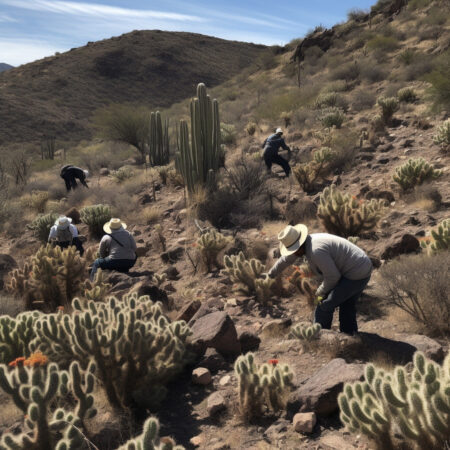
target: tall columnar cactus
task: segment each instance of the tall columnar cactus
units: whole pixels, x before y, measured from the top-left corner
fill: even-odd
[[[241,413],[249,420],[263,415],[265,406],[269,410],[278,411],[284,409],[286,405],[287,395],[291,387],[291,383],[293,375],[288,365],[284,364],[280,364],[274,359],[272,364],[268,364],[256,365],[253,353],[248,353],[239,357],[235,363],[235,372],[239,382],[238,390]]]
[[[21,313],[15,318],[8,316],[0,316],[0,363],[6,364],[20,357],[29,355],[29,345],[31,341],[35,336],[34,325],[36,321],[41,315],[38,311]]]
[[[206,86],[201,82],[197,87],[197,98],[192,99],[190,104],[191,124],[191,141],[189,145],[189,132],[187,123],[181,120],[178,135],[178,150],[176,156],[177,169],[182,175],[186,186],[191,194],[199,186],[205,186],[211,183],[214,178],[214,173],[219,169],[221,156],[220,127],[219,108],[217,100],[211,100],[210,96],[206,94]]]
[[[84,427],[84,420],[94,416],[97,412],[93,407],[94,399],[93,395],[95,364],[89,364],[86,371],[82,371],[78,362],[72,362],[68,371],[60,370],[57,365],[53,363],[41,366],[32,366],[25,367],[21,361],[13,370],[4,365],[0,365],[0,388],[10,395],[15,404],[26,414],[26,423],[33,435],[24,433],[19,435],[4,434],[0,443],[0,448],[15,450],[44,450],[80,448],[85,438],[81,431]],[[75,406],[70,410],[58,407],[62,400],[69,398],[73,399]]]
[[[436,179],[442,175],[442,170],[435,169],[432,165],[422,158],[418,158],[416,159],[409,159],[408,162],[397,168],[393,176],[393,180],[399,184],[404,192],[426,181],[430,181]]]
[[[263,276],[264,266],[259,260],[253,258],[249,260],[247,260],[241,251],[238,255],[224,256],[224,262],[225,268],[223,271],[224,274],[229,276],[233,283],[237,283],[237,290],[246,295],[255,295],[257,300],[263,304],[264,304],[270,301],[272,287],[275,281],[267,275]]]
[[[211,229],[200,236],[196,241],[197,247],[201,255],[203,261],[208,273],[212,270],[213,266],[219,267],[217,260],[218,255],[232,240],[232,238],[225,236],[221,233],[214,229]]]
[[[103,234],[103,225],[111,219],[111,210],[109,205],[97,204],[99,205],[95,205],[87,206],[81,209],[80,213],[81,219],[84,223],[88,225],[91,234],[96,237],[101,237]]]
[[[397,448],[400,440],[405,448],[420,449],[441,449],[450,438],[450,353],[445,359],[442,366],[426,358],[422,352],[416,352],[414,356],[414,367],[411,374],[402,367],[397,367],[392,371],[387,372],[369,363],[365,369],[365,381],[352,384],[346,384],[338,399],[341,412],[340,416],[342,421],[350,431],[365,434],[374,440],[378,448],[385,450]]]
[[[151,166],[166,166],[169,162],[169,123],[168,119],[165,119],[163,124],[160,112],[152,112],[150,118],[149,141],[149,160]]]
[[[435,142],[438,146],[439,144],[443,150],[448,150],[450,147],[450,119],[447,119],[447,120],[437,127],[437,131],[433,138],[434,144]]]
[[[40,215],[29,224],[28,228],[32,230],[37,238],[43,243],[47,242],[50,230],[59,216],[57,213],[48,213],[50,214]]]
[[[151,417],[145,421],[142,434],[120,446],[117,450],[184,450],[184,446],[176,445],[172,439],[167,437],[161,438],[159,436],[159,422],[157,418]]]
[[[128,295],[121,301],[111,296],[105,303],[90,301],[85,303],[76,298],[72,303],[73,315],[59,313],[44,315],[35,325],[37,337],[30,345],[34,350],[40,350],[52,360],[63,366],[75,359],[85,364],[92,359],[96,363],[98,376],[102,382],[111,404],[118,408],[134,406],[149,407],[159,402],[165,395],[165,385],[182,370],[188,359],[185,342],[190,330],[183,321],[171,322],[163,315],[160,303],[153,303],[148,296],[138,298],[137,295]]]
[[[344,237],[352,236],[356,236],[363,232],[371,230],[377,225],[383,214],[385,201],[380,199],[373,199],[369,201],[365,201],[359,200],[349,194],[345,194],[336,189],[335,185],[325,188],[320,197],[320,204],[318,210],[318,215],[328,232]]]
[[[317,323],[315,324],[298,324],[294,325],[291,329],[291,336],[308,343],[318,338],[321,330],[321,325]]]
[[[429,252],[427,253],[435,253],[442,250],[448,250],[450,247],[450,219],[444,219],[438,226],[436,229],[431,230],[431,235],[432,239],[426,240],[421,241],[421,246]]]

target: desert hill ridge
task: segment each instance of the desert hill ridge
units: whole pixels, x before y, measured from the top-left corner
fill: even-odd
[[[12,69],[13,68],[15,67],[6,63],[0,63],[0,72],[1,72]]]

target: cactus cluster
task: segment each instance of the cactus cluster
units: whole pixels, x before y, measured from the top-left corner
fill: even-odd
[[[306,264],[300,267],[294,265],[294,271],[288,278],[289,283],[293,285],[298,291],[302,295],[306,298],[308,305],[312,308],[315,306],[314,303],[316,297],[315,293],[318,287],[318,283],[316,278],[314,276],[310,271],[309,267]]]
[[[447,120],[437,127],[437,131],[433,138],[434,143],[438,145],[440,145],[443,150],[448,150],[450,147],[450,119],[447,119]]]
[[[256,365],[253,353],[248,353],[239,357],[235,363],[235,372],[239,382],[238,390],[241,413],[249,420],[255,417],[263,416],[265,408],[276,411],[283,410],[286,406],[287,395],[290,391],[293,374],[287,364],[278,364],[278,360],[273,360],[268,364]]]
[[[221,157],[220,127],[219,108],[217,100],[211,100],[210,96],[206,94],[206,86],[201,82],[197,87],[197,98],[192,99],[190,104],[191,124],[191,141],[189,144],[189,132],[187,123],[183,120],[180,123],[180,127],[177,138],[178,149],[176,155],[176,167],[183,177],[184,183],[190,193],[192,193],[200,186],[207,186],[213,183],[215,172],[219,169]]]
[[[79,361],[83,365],[92,359],[96,363],[97,375],[101,380],[110,403],[115,407],[120,408],[136,406],[149,407],[158,403],[165,395],[165,386],[175,375],[181,371],[188,360],[185,342],[190,330],[183,321],[171,322],[163,315],[160,303],[153,303],[148,296],[139,298],[135,294],[126,296],[120,301],[113,296],[103,303],[91,301],[85,302],[75,299],[72,303],[73,315],[59,313],[43,315],[35,324],[36,337],[30,344],[31,350],[40,351],[63,367],[73,360]]]
[[[290,332],[291,336],[305,342],[310,342],[318,338],[321,330],[321,325],[317,323],[313,324],[297,324],[292,327]]]
[[[203,262],[206,268],[207,272],[211,272],[214,266],[218,268],[219,266],[217,259],[218,254],[231,242],[233,238],[225,236],[221,233],[214,229],[212,229],[202,234],[196,241],[197,247],[199,251]]]
[[[399,184],[404,192],[405,191],[423,183],[426,181],[430,181],[436,179],[442,175],[442,170],[438,170],[421,157],[416,159],[409,159],[408,162],[397,168],[393,176],[393,180]]]
[[[377,104],[380,106],[382,115],[383,122],[386,124],[390,124],[392,122],[392,118],[394,114],[399,108],[399,100],[395,97],[381,97],[377,99]]]
[[[327,167],[327,163],[331,161],[334,158],[335,154],[329,147],[324,147],[314,153],[313,160],[307,163],[294,166],[293,172],[299,184],[305,193],[309,193],[314,191],[316,187],[316,182],[325,175]]]
[[[369,364],[365,368],[365,381],[345,385],[343,391],[338,398],[341,420],[350,431],[367,435],[375,441],[378,448],[388,450],[396,448],[433,449],[443,448],[450,438],[450,353],[445,359],[442,366],[426,358],[422,352],[416,352],[414,356],[414,366],[411,374],[402,367],[397,367],[392,371],[386,371]]]
[[[131,168],[127,166],[123,166],[118,169],[111,172],[111,177],[113,178],[119,183],[123,182],[134,177],[135,176],[134,172]]]
[[[26,366],[20,361],[12,370],[5,365],[0,365],[0,388],[10,395],[16,406],[26,414],[26,425],[32,432],[15,435],[7,433],[3,435],[0,444],[0,449],[15,450],[40,450],[80,448],[85,438],[81,430],[85,428],[84,421],[94,416],[97,412],[93,407],[94,399],[93,394],[95,365],[91,362],[85,371],[81,370],[79,362],[72,362],[68,370],[60,370],[57,365],[53,363],[36,366]],[[60,401],[67,398],[72,398],[74,406],[71,410],[59,407]]]
[[[421,243],[422,248],[426,249],[430,254],[435,253],[442,250],[448,250],[450,247],[450,219],[444,219],[438,226],[436,229],[431,230],[431,234],[432,240],[422,240]]]
[[[318,210],[318,216],[321,220],[327,231],[333,234],[344,237],[352,236],[356,236],[363,232],[371,230],[377,225],[383,214],[385,201],[380,199],[372,199],[368,201],[359,200],[349,194],[342,193],[334,185],[325,188],[320,197],[320,202]]]
[[[104,234],[103,231],[103,225],[111,219],[111,209],[109,205],[97,204],[99,205],[95,205],[87,206],[81,209],[80,214],[82,222],[88,225],[91,234],[96,237],[100,237]]]
[[[223,271],[224,274],[229,276],[232,282],[237,284],[237,289],[245,295],[255,295],[257,300],[264,305],[270,301],[272,288],[274,280],[267,275],[263,276],[264,270],[264,265],[258,260],[253,258],[247,261],[242,251],[238,255],[224,256],[224,262],[225,268]]]
[[[167,275],[166,273],[160,274],[154,273],[151,278],[151,282],[159,288],[167,279]]]
[[[166,118],[163,123],[160,112],[152,112],[150,118],[149,141],[149,160],[151,166],[166,166],[169,162],[169,120]]]
[[[159,436],[159,423],[157,419],[152,416],[145,421],[142,434],[120,446],[117,450],[184,450],[184,447],[175,444],[175,443],[172,439],[167,437],[161,438]]]
[[[45,243],[47,242],[50,230],[59,216],[57,213],[48,213],[50,214],[40,215],[30,223],[27,227],[33,231],[36,237],[40,242]]]
[[[335,107],[327,108],[322,109],[319,118],[320,121],[324,127],[329,128],[336,127],[337,129],[341,128],[342,124],[345,119],[345,115],[342,109]]]
[[[100,268],[96,273],[94,281],[86,280],[83,287],[82,292],[82,297],[88,300],[96,301],[97,302],[105,300],[111,288],[111,284],[107,283],[103,272]]]

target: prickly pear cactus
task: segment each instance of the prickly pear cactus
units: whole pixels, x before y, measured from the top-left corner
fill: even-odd
[[[248,353],[239,357],[235,363],[235,372],[239,382],[238,390],[241,413],[249,420],[263,415],[266,409],[277,411],[284,409],[286,406],[287,395],[291,388],[291,383],[293,375],[288,365],[284,364],[278,364],[278,360],[271,360],[267,363],[260,365],[256,364],[253,353]]]
[[[225,268],[223,271],[224,274],[229,276],[232,282],[236,283],[237,290],[246,295],[255,295],[257,300],[263,304],[267,304],[270,300],[272,287],[275,281],[267,275],[263,275],[264,271],[264,266],[259,260],[253,259],[247,260],[241,251],[238,255],[224,256],[224,262]]]
[[[341,193],[334,184],[330,187],[325,188],[320,197],[320,204],[318,210],[318,216],[321,220],[327,231],[333,234],[344,237],[352,236],[356,236],[361,233],[372,229],[377,225],[383,214],[385,201],[378,199],[372,199],[368,201],[359,200],[349,194]]]
[[[232,241],[232,237],[225,236],[221,233],[214,229],[212,229],[202,234],[197,240],[196,243],[204,264],[206,268],[207,272],[211,272],[214,266],[219,267],[217,260],[218,254]]]
[[[433,254],[442,250],[448,250],[450,247],[450,219],[445,219],[440,223],[436,229],[431,230],[431,239],[423,240],[422,239],[421,244],[422,248],[426,249],[429,254]]]
[[[421,157],[416,159],[409,159],[408,162],[397,168],[393,176],[393,180],[399,184],[404,192],[418,185],[420,185],[426,181],[430,181],[438,178],[443,174],[442,170],[433,169],[435,168]]]
[[[365,368],[365,381],[344,385],[343,391],[338,397],[341,421],[352,432],[363,433],[373,439],[378,449],[410,448],[415,450],[443,448],[450,438],[450,353],[445,359],[442,366],[426,358],[422,352],[416,352],[414,356],[414,368],[410,374],[400,366],[391,371],[386,371],[369,364]]]

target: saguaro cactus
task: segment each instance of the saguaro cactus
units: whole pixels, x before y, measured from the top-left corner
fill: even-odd
[[[436,179],[442,175],[442,170],[437,170],[425,160],[421,157],[416,159],[409,159],[408,162],[397,168],[393,176],[393,180],[399,184],[404,192],[410,189],[417,185],[421,185],[425,181]]]
[[[435,253],[442,250],[448,250],[450,247],[450,219],[444,219],[438,226],[436,229],[431,230],[431,235],[432,239],[426,240],[421,241],[421,246],[429,252],[427,253]]]
[[[219,169],[221,152],[219,106],[217,100],[211,100],[210,96],[206,94],[206,86],[201,82],[197,87],[197,98],[192,99],[190,104],[191,122],[191,141],[189,146],[189,133],[187,123],[182,119],[178,133],[178,150],[176,156],[177,169],[182,175],[189,192],[193,192],[199,186],[204,186],[212,182],[215,172]]]
[[[264,407],[276,411],[284,409],[286,405],[286,398],[291,386],[291,382],[293,375],[288,365],[284,364],[278,364],[278,361],[272,359],[272,364],[263,364],[259,366],[255,363],[254,356],[251,352],[239,357],[235,363],[235,372],[239,382],[238,386],[240,407],[243,415],[249,420],[255,417],[261,416],[264,412]]]
[[[150,118],[149,143],[149,160],[151,166],[163,166],[169,164],[169,123],[168,119],[165,119],[163,124],[160,112],[152,112]]]
[[[384,208],[384,200],[374,199],[367,201],[359,200],[349,194],[344,194],[337,190],[335,184],[330,187],[325,188],[320,197],[320,204],[318,210],[318,215],[328,232],[344,237],[352,236],[356,236],[365,231],[373,229],[381,219]]]
[[[414,367],[412,373],[408,373],[403,367],[397,367],[392,371],[387,372],[369,363],[365,369],[365,381],[352,384],[346,384],[338,399],[341,412],[341,420],[351,432],[361,432],[372,438],[379,449],[388,450],[399,448],[399,440],[403,442],[402,448],[423,449],[441,449],[450,438],[450,353],[445,359],[442,366],[426,358],[422,352],[416,352],[414,356]]]

